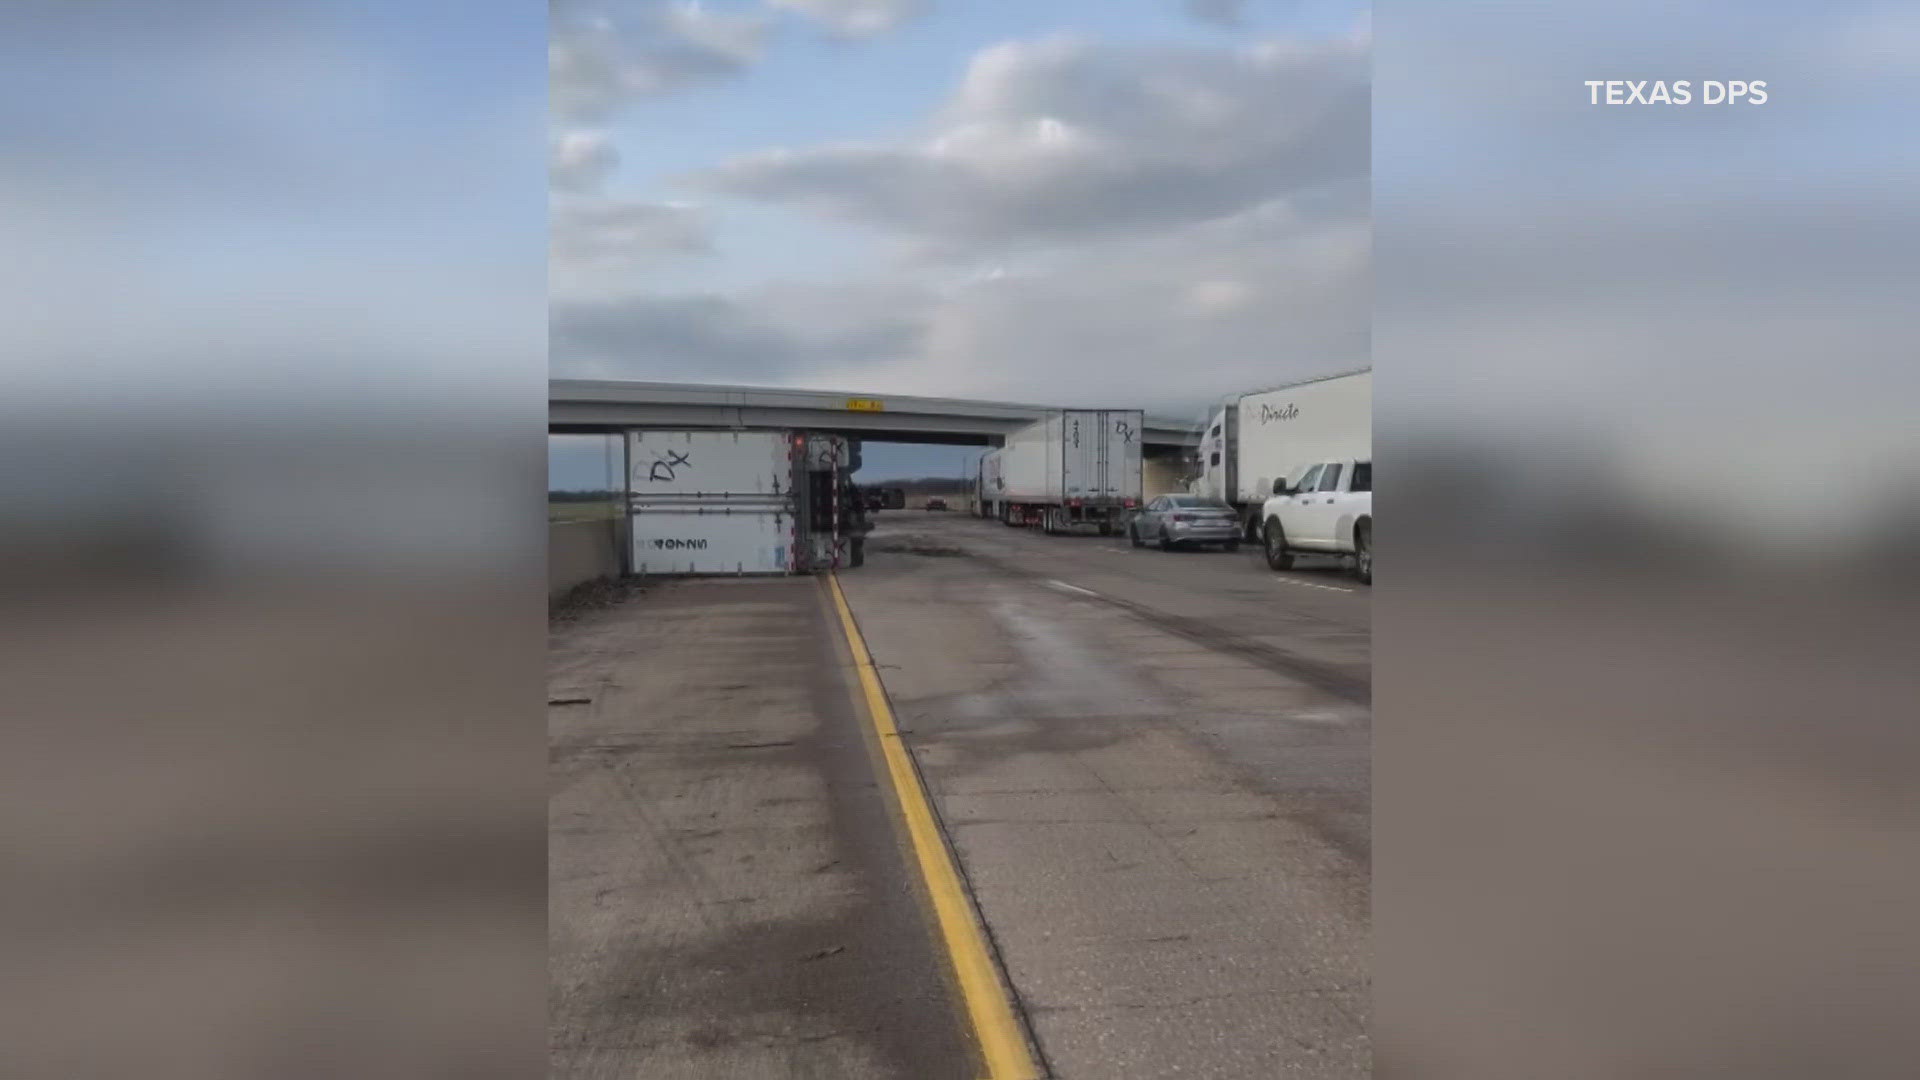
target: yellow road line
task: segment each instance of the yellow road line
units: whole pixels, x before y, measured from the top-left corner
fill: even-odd
[[[869,715],[878,736],[886,766],[965,1004],[983,1052],[991,1080],[1032,1080],[1040,1075],[962,883],[953,857],[940,831],[927,794],[902,741],[871,656],[855,622],[836,575],[828,575],[828,584],[850,646]]]

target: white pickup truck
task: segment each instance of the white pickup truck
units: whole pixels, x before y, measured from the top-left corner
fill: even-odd
[[[1350,556],[1358,579],[1370,585],[1372,573],[1372,465],[1369,459],[1319,462],[1306,468],[1297,481],[1274,480],[1271,495],[1263,504],[1261,537],[1269,567],[1278,570],[1291,569],[1296,555],[1323,555]]]

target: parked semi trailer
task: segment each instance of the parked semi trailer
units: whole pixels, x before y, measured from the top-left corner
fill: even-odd
[[[990,513],[1009,525],[1038,526],[1050,534],[1091,526],[1107,536],[1117,529],[1127,513],[1140,505],[1142,486],[1141,452],[1143,413],[1137,410],[1058,410],[1008,436],[1003,447],[985,454],[979,470],[982,506],[992,506]]]
[[[719,431],[637,430],[628,434],[628,505],[633,573],[645,574],[775,574],[812,573],[860,566],[864,560],[864,537],[870,526],[863,497],[850,478],[859,465],[859,442],[840,436],[789,430]]]
[[[1291,486],[1312,466],[1330,460],[1371,459],[1371,368],[1236,395],[1213,414],[1201,442],[1201,471],[1191,491],[1229,503],[1240,517],[1245,538],[1259,541],[1263,503],[1274,494],[1276,480]]]

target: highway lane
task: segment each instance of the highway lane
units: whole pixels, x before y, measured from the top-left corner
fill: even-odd
[[[1039,1050],[1055,1076],[1361,1077],[1368,1074],[1369,590],[1333,569],[1272,574],[1250,549],[1239,553],[1134,551],[1123,538],[1049,537],[958,515],[898,512],[882,515],[864,569],[840,577]]]
[[[1294,674],[1341,684],[1363,704],[1371,699],[1371,587],[1359,583],[1333,559],[1316,558],[1291,571],[1273,572],[1252,545],[1231,553],[1216,549],[1160,551],[1152,547],[1133,549],[1125,537],[1051,536],[964,516],[897,512],[884,516],[881,529],[869,545],[874,549],[955,546],[1006,574],[1088,590],[1174,629],[1209,633],[1219,641],[1237,643],[1252,655],[1265,651],[1276,665],[1294,660]]]

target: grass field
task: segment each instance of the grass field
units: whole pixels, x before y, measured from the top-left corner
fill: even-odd
[[[619,512],[618,502],[550,502],[548,508],[549,522],[602,521],[617,519]]]

